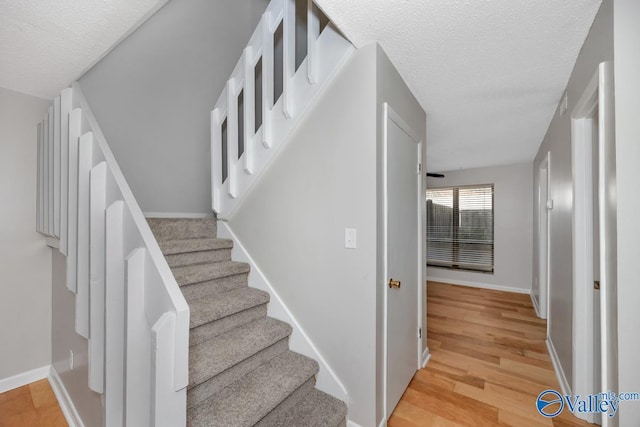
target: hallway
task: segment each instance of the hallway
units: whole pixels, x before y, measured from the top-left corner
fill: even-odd
[[[426,368],[417,372],[388,422],[389,427],[430,426],[492,426],[496,425],[525,427],[550,426],[591,426],[576,418],[566,408],[558,417],[551,419],[545,418],[536,411],[536,396],[546,389],[560,390],[545,343],[546,321],[536,317],[529,295],[458,286],[434,282],[427,282],[427,335],[431,358]]]

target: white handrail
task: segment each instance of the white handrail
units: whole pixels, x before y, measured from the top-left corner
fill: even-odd
[[[309,0],[305,4],[305,14],[295,13],[296,0],[272,0],[243,52],[211,114],[212,207],[220,219],[227,219],[232,215],[246,193],[273,158],[277,148],[287,139],[317,96],[353,51],[353,46],[330,24],[320,31],[321,11]],[[296,36],[297,18],[307,14],[307,35],[300,41],[307,44],[307,54],[296,71]],[[276,44],[273,39],[282,27],[282,39],[277,42],[282,48],[281,66],[276,67]],[[261,91],[256,89],[257,63],[261,63]],[[283,92],[278,99],[274,99],[276,79]],[[243,110],[238,110],[238,97],[243,94]],[[261,111],[261,122],[257,122],[255,111]],[[243,122],[244,126],[239,127],[238,122]]]
[[[60,237],[60,251],[67,254],[68,288],[76,294],[76,331],[89,340],[89,388],[104,395],[105,425],[142,425],[173,426],[186,424],[186,388],[188,384],[188,370],[189,308],[140,208],[135,199],[78,84],[74,83],[71,88],[65,89],[38,128],[38,160],[37,231],[51,237]]]

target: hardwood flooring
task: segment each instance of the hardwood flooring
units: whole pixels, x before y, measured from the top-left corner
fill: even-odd
[[[530,427],[545,426],[566,427],[593,426],[576,418],[566,409],[557,417],[551,419],[541,416],[536,409],[536,399],[539,393],[549,388],[560,390],[545,343],[546,322],[536,316],[529,295],[465,287],[434,282],[427,282],[427,335],[431,358],[427,366],[416,373],[388,422],[388,427],[443,426],[505,426]]]
[[[0,394],[0,427],[68,427],[66,421],[53,392],[47,378]]]

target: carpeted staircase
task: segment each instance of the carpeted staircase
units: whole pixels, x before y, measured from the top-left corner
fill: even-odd
[[[193,427],[208,426],[232,427],[236,426],[345,427],[347,407],[343,402],[315,389],[315,376],[319,369],[318,362],[289,350],[288,342],[292,329],[290,325],[267,316],[268,293],[248,287],[249,264],[231,261],[232,240],[216,239],[216,219],[148,219],[149,223],[190,307],[191,312],[190,329],[189,382],[187,397],[188,413],[188,425]]]

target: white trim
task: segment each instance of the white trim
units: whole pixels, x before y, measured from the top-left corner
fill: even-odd
[[[143,214],[145,218],[160,218],[165,219],[165,218],[169,219],[174,218],[192,218],[197,219],[208,218],[212,218],[214,217],[213,213],[200,213],[178,212],[144,212]]]
[[[560,385],[562,394],[565,395],[571,395],[572,393],[571,388],[565,374],[552,341],[548,335],[546,340],[545,340],[548,351],[553,365],[557,380]]]
[[[60,407],[64,415],[69,427],[84,427],[82,420],[77,411],[63,383],[54,367],[52,366],[47,368],[49,374],[48,379],[52,389],[58,401]]]
[[[6,378],[0,380],[0,394],[45,378],[49,375],[49,365],[41,367]]]
[[[535,312],[537,316],[537,317],[541,318],[539,309],[538,304],[533,295],[533,292],[530,293],[530,298]],[[548,334],[548,331],[547,332]]]
[[[423,351],[421,359],[421,368],[425,368],[430,360],[431,358],[431,354],[429,349],[428,347]]]
[[[238,238],[225,221],[218,220],[218,237],[233,240],[234,244],[232,251],[232,258],[251,265],[251,273],[249,277],[249,286],[255,288],[263,290],[269,293],[271,297],[268,307],[268,315],[288,323],[294,328],[290,338],[290,348],[295,351],[318,361],[320,369],[317,378],[316,387],[320,390],[348,403],[350,402],[348,391],[299,323],[284,303],[269,281]]]
[[[427,281],[437,282],[442,283],[463,286],[493,290],[516,293],[523,294],[531,295],[531,288],[527,289],[518,287],[511,287],[507,286],[484,283],[467,281],[447,278],[443,278],[428,276]]]
[[[350,420],[347,420],[347,427],[363,427],[358,424]]]

